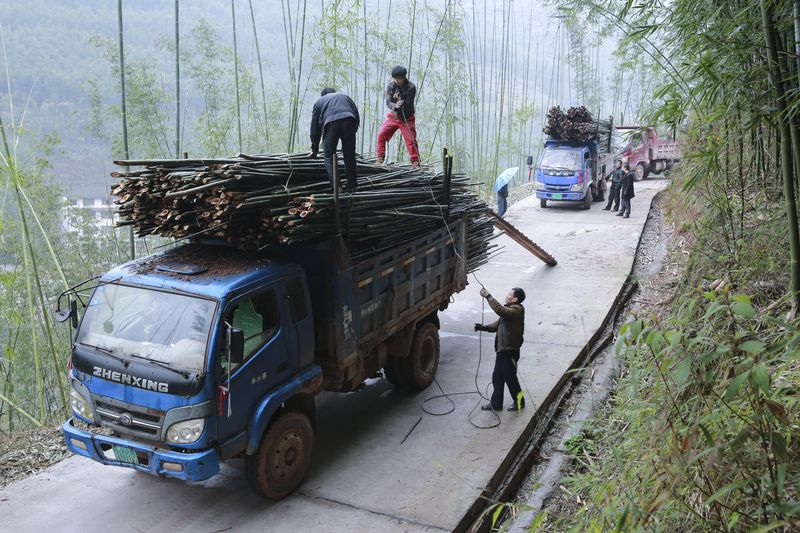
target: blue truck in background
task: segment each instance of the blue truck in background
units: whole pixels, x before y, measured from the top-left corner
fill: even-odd
[[[536,170],[535,194],[540,200],[541,207],[546,208],[549,201],[559,201],[577,203],[584,209],[590,209],[593,201],[603,201],[606,188],[605,179],[613,169],[613,159],[608,150],[602,155],[599,149],[598,139],[593,138],[585,141],[547,139]]]
[[[219,472],[221,462],[244,456],[247,479],[255,491],[272,500],[286,497],[303,481],[310,464],[314,438],[315,398],[322,391],[352,392],[381,371],[396,386],[423,390],[433,381],[439,361],[438,311],[446,308],[452,295],[466,287],[466,223],[462,219],[375,257],[354,262],[341,238],[310,244],[276,246],[261,253],[245,253],[221,244],[193,243],[123,264],[100,277],[61,294],[57,319],[70,322],[76,330],[69,363],[70,400],[73,416],[62,426],[67,446],[71,452],[107,465],[131,468],[158,476],[201,482]],[[85,308],[79,317],[78,303]]]

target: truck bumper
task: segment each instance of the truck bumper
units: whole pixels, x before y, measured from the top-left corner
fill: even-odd
[[[219,457],[215,449],[189,453],[171,451],[120,438],[90,433],[75,426],[71,417],[62,427],[67,447],[73,453],[84,456],[106,465],[121,466],[134,469],[157,476],[171,477],[188,481],[201,481],[209,478],[219,472]],[[121,457],[117,458],[117,452]]]
[[[540,199],[544,199],[556,201],[582,201],[584,198],[584,192],[562,192],[556,193],[545,191],[539,190],[535,192],[536,198]]]

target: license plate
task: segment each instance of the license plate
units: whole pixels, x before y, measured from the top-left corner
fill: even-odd
[[[127,463],[134,464],[139,464],[138,459],[135,452],[131,449],[126,447],[113,445],[112,448],[116,460]]]
[[[560,193],[554,193],[556,194],[552,194],[552,199],[558,200],[562,199],[562,194]]]

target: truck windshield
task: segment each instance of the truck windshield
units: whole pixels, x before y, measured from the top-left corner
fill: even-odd
[[[105,351],[118,356],[148,359],[186,370],[199,372],[203,370],[207,343],[216,302],[179,294],[114,284],[98,286],[87,307],[75,342]]]
[[[578,150],[564,149],[547,149],[544,153],[541,164],[542,167],[571,170],[574,171],[580,169],[580,160],[581,152]]]

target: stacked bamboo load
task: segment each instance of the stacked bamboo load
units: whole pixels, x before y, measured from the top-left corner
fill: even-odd
[[[144,168],[111,173],[118,181],[112,187],[118,217],[116,226],[132,225],[137,236],[156,235],[178,239],[222,239],[242,250],[259,250],[271,245],[309,242],[324,239],[335,234],[334,199],[322,159],[311,159],[306,156],[281,154],[214,159],[115,161],[119,166]],[[339,200],[340,227],[355,260],[373,256],[442,226],[447,216],[443,174],[402,165],[381,166],[373,160],[357,159],[358,190],[355,194],[341,192]],[[469,177],[453,174],[451,181],[449,220],[466,218],[468,222],[468,270],[473,271],[488,260],[495,245],[489,243],[493,233],[493,221],[487,214],[489,207],[469,190]]]
[[[609,139],[613,126],[610,120],[595,119],[589,111],[583,106],[568,108],[565,112],[557,105],[551,107],[548,112],[546,125],[543,131],[552,139],[585,142],[591,139],[595,138],[601,141]],[[608,150],[608,143],[599,142],[601,154]]]

